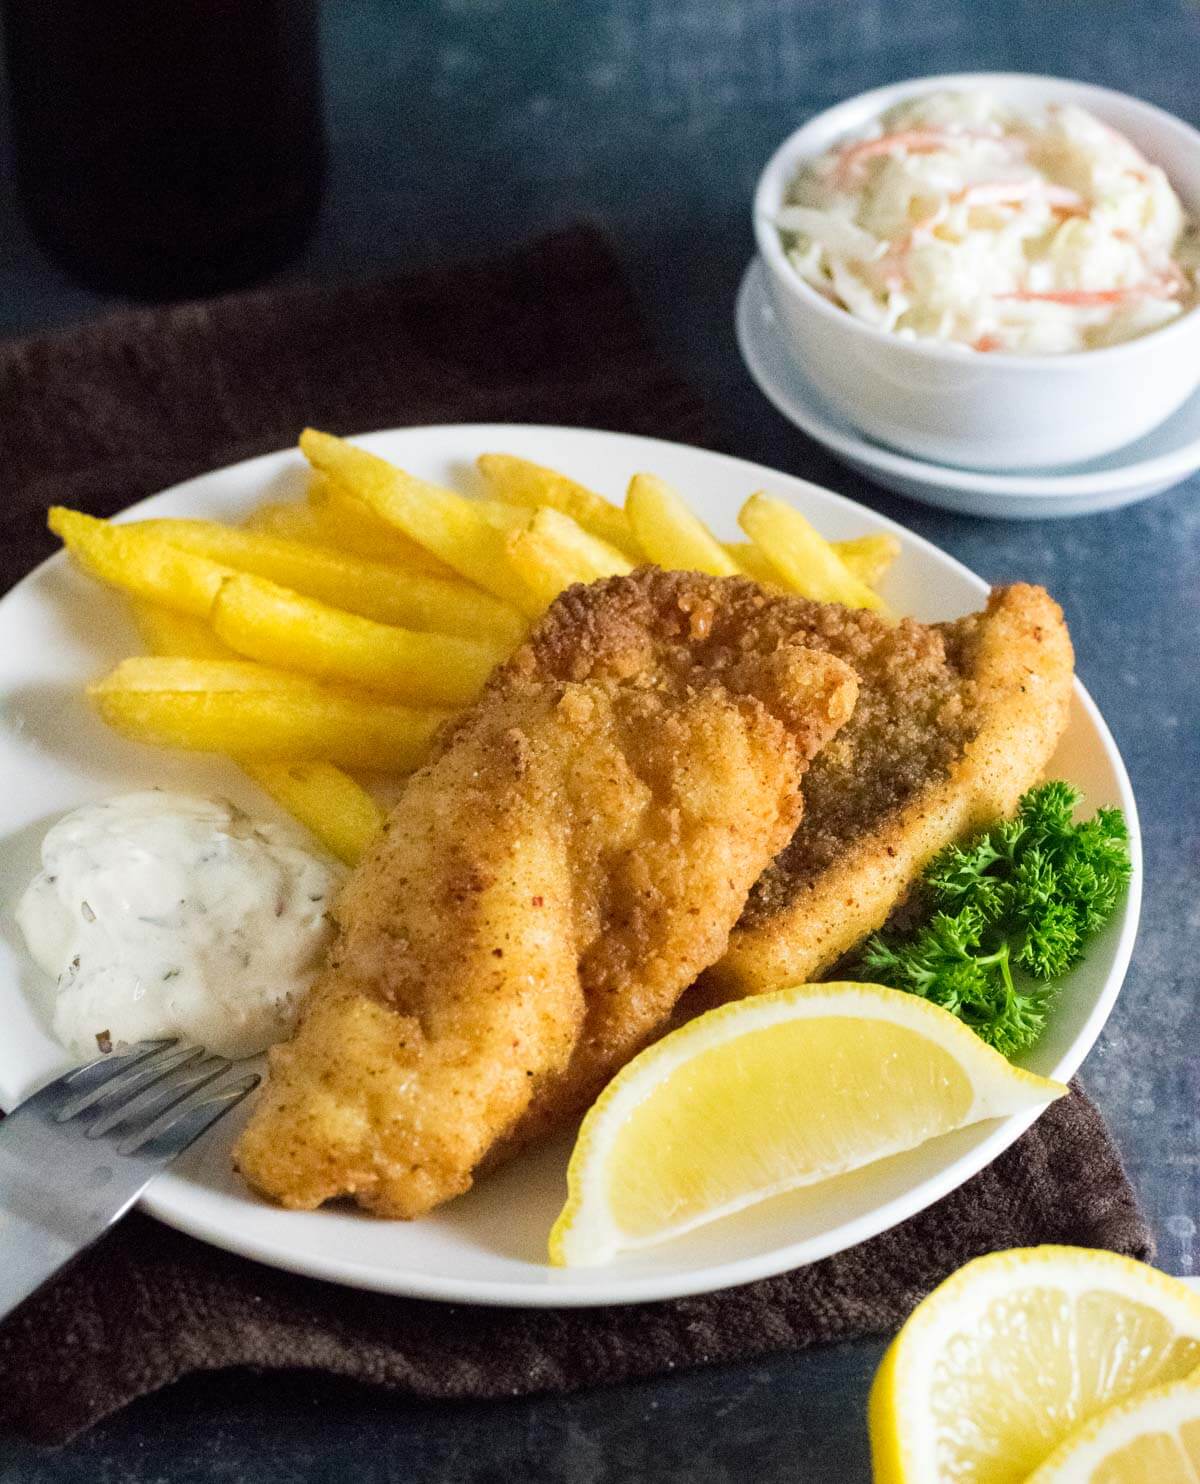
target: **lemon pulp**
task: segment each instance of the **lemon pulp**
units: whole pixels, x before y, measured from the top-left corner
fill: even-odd
[[[1093,1421],[1076,1432],[1030,1477],[1026,1484],[1150,1484],[1195,1484],[1200,1477],[1200,1376],[1194,1375],[1187,1380],[1150,1389],[1100,1413]]]
[[[888,1351],[871,1391],[870,1424],[876,1484],[1023,1484],[1071,1434],[1109,1407],[1150,1388],[1181,1379],[1200,1367],[1200,1300],[1183,1285],[1131,1259],[1085,1249],[1046,1247],[995,1254],[968,1264],[918,1307]]]
[[[679,1230],[742,1203],[749,1192],[756,1198],[849,1169],[884,1152],[913,1145],[964,1120],[973,1099],[972,1085],[954,1057],[927,1036],[893,1023],[831,1016],[766,1026],[696,1055],[682,1072],[655,1087],[615,1138],[608,1171],[612,1215],[626,1236],[636,1241],[665,1228]],[[658,1179],[648,1183],[642,1174],[652,1160]]]
[[[939,1432],[939,1461],[945,1480],[1023,1481],[1068,1432],[1110,1401],[1159,1382],[1181,1377],[1200,1364],[1200,1341],[1177,1337],[1170,1323],[1152,1308],[1101,1291],[1074,1297],[1054,1288],[1036,1288],[990,1306],[977,1328],[952,1335],[935,1369],[931,1397],[933,1421]]]
[[[1181,1429],[1178,1439],[1162,1433],[1145,1435],[1114,1454],[1092,1471],[1088,1484],[1173,1484],[1193,1484],[1200,1475],[1200,1423]]]

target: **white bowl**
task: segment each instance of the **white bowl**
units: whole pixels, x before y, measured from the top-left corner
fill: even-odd
[[[799,277],[787,259],[774,219],[799,168],[904,99],[937,91],[987,90],[1022,107],[1067,101],[1085,108],[1126,135],[1167,174],[1190,215],[1200,218],[1200,132],[1154,106],[1114,91],[1074,81],[1022,74],[965,73],[910,80],[866,92],[816,116],[786,139],[766,165],[754,194],[754,229],[778,318],[816,388],[870,437],[917,456],[969,468],[1009,469],[1057,466],[1097,457],[1140,437],[1166,419],[1200,386],[1200,313],[1193,309],[1160,329],[1115,346],[1058,355],[981,354],[940,342],[907,340],[863,322],[829,302]]]
[[[1173,415],[1142,438],[1100,458],[1050,469],[1026,469],[997,472],[958,468],[896,452],[864,436],[810,384],[789,340],[781,332],[760,258],[755,258],[746,272],[737,300],[736,333],[743,360],[760,390],[787,419],[876,484],[931,505],[976,516],[1020,520],[1071,517],[1115,509],[1173,488],[1200,470],[1200,390],[1194,393]]]

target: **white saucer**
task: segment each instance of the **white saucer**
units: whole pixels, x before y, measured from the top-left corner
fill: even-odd
[[[757,385],[784,416],[850,465],[887,488],[929,504],[966,513],[1000,518],[1027,519],[1078,515],[1110,509],[1142,500],[1176,485],[1200,469],[1200,392],[1193,396],[1173,416],[1147,436],[1102,458],[1056,470],[1026,470],[1016,473],[970,471],[929,462],[888,449],[867,439],[813,390],[779,330],[768,294],[764,269],[756,257],[743,278],[736,309],[736,331],[741,354]]]

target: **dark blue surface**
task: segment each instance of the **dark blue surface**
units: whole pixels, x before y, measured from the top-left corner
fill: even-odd
[[[321,231],[296,271],[321,278],[468,256],[585,214],[610,230],[666,352],[722,413],[733,451],[828,484],[900,519],[993,580],[1043,581],[1065,603],[1083,674],[1125,754],[1141,808],[1147,855],[1146,905],[1133,967],[1113,1019],[1084,1069],[1084,1081],[1103,1106],[1157,1231],[1163,1267],[1194,1273],[1200,1201],[1200,1016],[1197,1011],[1200,880],[1200,480],[1124,512],[1072,521],[1009,525],[949,515],[890,497],[834,463],[784,422],[755,392],[737,357],[732,330],[733,293],[752,250],[747,205],[757,171],[779,139],[812,113],[856,91],[910,75],[965,69],[1029,70],[1083,78],[1134,92],[1200,124],[1200,4],[1195,0],[425,0],[329,0],[323,18],[333,166]],[[242,1480],[539,1480],[594,1484],[615,1479],[856,1481],[868,1477],[862,1411],[879,1346],[854,1346],[573,1398],[478,1407],[416,1407],[306,1378],[195,1380],[133,1408],[71,1448],[52,1455],[0,1442],[0,1481]],[[88,318],[113,304],[75,289],[39,257],[18,218],[8,170],[0,178],[0,333]]]

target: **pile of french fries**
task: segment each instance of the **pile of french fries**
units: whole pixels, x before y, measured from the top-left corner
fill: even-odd
[[[759,492],[746,500],[738,519],[749,541],[722,545],[669,485],[652,474],[635,474],[622,509],[564,475],[509,454],[486,454],[477,463],[489,495],[475,499],[417,478],[343,439],[306,429],[299,444],[313,471],[306,502],[264,506],[241,527],[194,519],[160,519],[114,524],[56,506],[48,522],[84,571],[129,596],[147,654],[126,659],[88,691],[103,720],[119,732],[144,744],[225,753],[345,862],[357,860],[382,826],[378,775],[401,775],[420,765],[440,724],[476,696],[493,668],[517,646],[530,625],[567,586],[630,571],[638,564],[752,578],[818,600],[882,610],[876,586],[899,550],[890,535],[829,544],[793,507]]]

